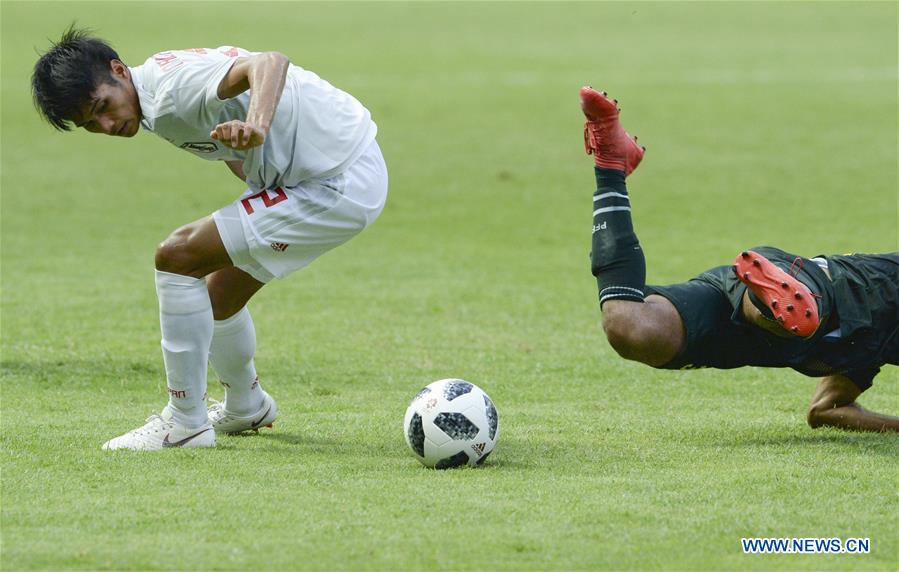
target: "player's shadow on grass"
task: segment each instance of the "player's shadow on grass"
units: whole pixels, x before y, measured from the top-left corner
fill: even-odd
[[[839,448],[849,451],[878,454],[895,458],[899,453],[899,439],[895,433],[856,433],[832,429],[820,429],[813,433],[803,434],[768,435],[751,432],[733,434],[729,440],[722,440],[717,444],[736,448],[743,447],[792,447],[799,446]]]
[[[227,435],[223,442],[233,439],[235,442],[246,439],[261,439],[266,441],[275,442],[304,447],[313,446],[326,446],[331,447],[335,446],[338,442],[332,439],[321,439],[304,433],[262,429],[258,434],[251,431],[247,431],[237,434]]]
[[[410,454],[405,443],[383,443],[376,447],[371,447],[361,443],[300,432],[289,432],[262,429],[258,434],[250,431],[222,437],[217,440],[217,447],[230,450],[240,448],[247,440],[260,439],[262,443],[253,443],[270,452],[284,452],[284,445],[300,448],[302,452],[316,455],[323,454],[333,457],[341,456],[350,459],[364,457],[376,457],[380,455],[403,458]],[[539,468],[539,463],[527,460],[533,458],[528,453],[527,442],[510,439],[501,445],[500,453],[491,455],[482,468],[490,470],[512,470],[519,471]],[[271,445],[266,448],[265,443]]]
[[[251,445],[254,449],[277,453],[282,453],[290,448],[296,448],[299,454],[357,457],[369,452],[363,444],[343,439],[302,432],[292,432],[274,429],[276,430],[261,430],[259,434],[249,431],[232,435],[228,435],[218,440],[217,446],[242,448],[246,445]]]

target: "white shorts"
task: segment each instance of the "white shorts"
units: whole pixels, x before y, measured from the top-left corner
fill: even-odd
[[[385,204],[388,185],[387,169],[377,141],[373,141],[365,152],[342,173],[327,179],[310,179],[295,187],[270,189],[260,192],[249,189],[235,202],[212,214],[225,247],[234,265],[264,283],[283,277],[308,265],[319,256],[349,240],[376,220]]]

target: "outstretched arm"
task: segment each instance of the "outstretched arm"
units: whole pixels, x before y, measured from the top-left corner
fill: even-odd
[[[222,99],[232,98],[250,89],[252,90],[246,119],[229,121],[218,125],[210,134],[212,138],[221,141],[224,145],[239,150],[244,150],[261,145],[268,133],[278,104],[284,88],[289,61],[285,55],[277,52],[267,52],[247,57],[238,58],[220,83],[216,94]]]
[[[882,432],[891,431],[899,431],[899,418],[876,413],[864,409],[855,401],[862,391],[848,378],[841,375],[832,375],[822,379],[817,388],[808,412],[808,423],[813,428],[828,426],[849,430]]]

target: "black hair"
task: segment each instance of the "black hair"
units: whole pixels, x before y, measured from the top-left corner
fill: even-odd
[[[92,35],[90,30],[76,28],[74,22],[64,33],[58,43],[54,42],[49,50],[43,54],[35,65],[32,77],[32,94],[35,105],[45,119],[59,131],[71,131],[69,123],[80,108],[90,101],[91,95],[99,85],[113,82],[110,65],[110,61],[119,57],[115,50],[105,41]]]

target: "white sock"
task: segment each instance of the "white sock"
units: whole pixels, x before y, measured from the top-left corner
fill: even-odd
[[[222,384],[225,388],[225,409],[229,412],[237,414],[254,414],[261,408],[263,400],[262,390],[259,384],[254,361],[256,346],[256,335],[254,325],[248,308],[244,307],[236,314],[224,320],[214,322],[214,333],[210,350],[210,361]]]
[[[159,300],[162,337],[162,348],[166,372],[170,407],[175,421],[192,428],[201,426],[208,422],[205,401],[206,397],[208,357],[213,327],[212,308],[205,280],[156,270],[156,287]]]

